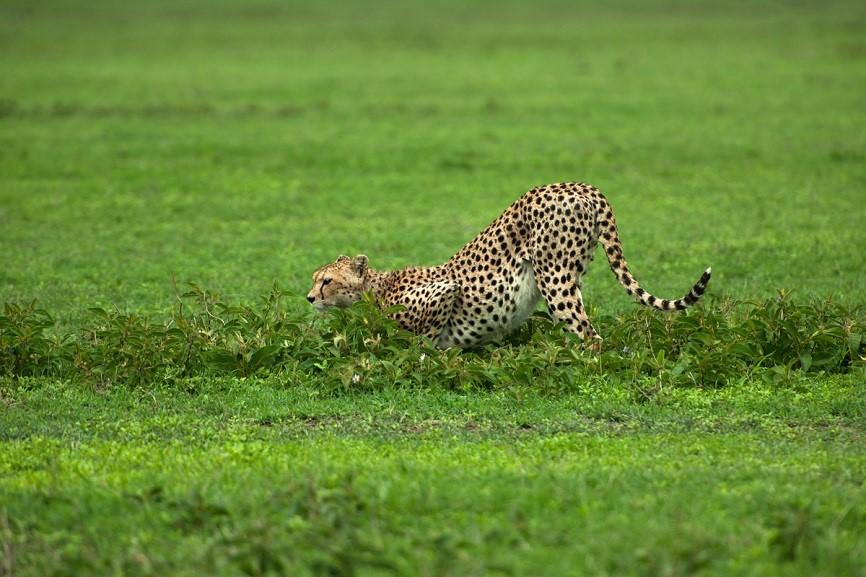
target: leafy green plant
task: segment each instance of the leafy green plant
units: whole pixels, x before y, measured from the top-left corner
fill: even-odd
[[[67,364],[69,360],[69,338],[53,335],[49,332],[54,326],[54,320],[50,314],[36,305],[38,301],[34,300],[26,304],[6,303],[0,318],[0,374],[15,376],[32,376],[62,373],[68,369]]]
[[[272,374],[317,381],[335,389],[375,389],[394,386],[434,386],[451,389],[535,387],[539,381],[565,389],[579,385],[580,380],[614,373],[629,376],[641,398],[650,399],[664,386],[720,386],[744,375],[757,374],[776,383],[790,382],[795,372],[845,372],[864,363],[863,308],[849,308],[827,301],[795,303],[785,291],[770,300],[740,302],[724,298],[711,299],[682,314],[663,315],[641,308],[617,317],[601,317],[597,322],[606,336],[602,352],[592,352],[544,313],[538,313],[506,341],[469,351],[436,349],[431,342],[400,329],[388,315],[395,309],[381,310],[369,295],[351,308],[332,311],[312,318],[288,310],[282,305],[283,294],[276,285],[254,305],[227,304],[218,294],[191,283],[189,290],[179,295],[169,318],[161,322],[114,308],[94,308],[78,333],[56,336],[52,316],[35,304],[7,304],[0,320],[0,368],[5,375],[15,377],[47,375],[82,379],[100,387],[122,384],[136,386],[199,375],[262,376]]]
[[[200,367],[207,366],[215,371],[233,374],[244,377],[271,370],[278,366],[285,360],[283,354],[289,345],[286,332],[291,323],[281,305],[282,293],[276,285],[261,300],[260,307],[234,306],[224,303],[218,294],[207,291],[192,283],[191,290],[179,296],[169,325],[184,342],[183,365],[184,374],[190,374]]]

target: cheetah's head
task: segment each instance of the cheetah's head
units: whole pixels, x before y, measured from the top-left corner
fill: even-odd
[[[312,277],[313,285],[307,296],[307,300],[318,310],[323,310],[330,307],[347,307],[360,299],[363,293],[368,270],[368,258],[364,255],[358,255],[353,259],[344,255],[340,255],[335,262],[322,266],[313,273]]]

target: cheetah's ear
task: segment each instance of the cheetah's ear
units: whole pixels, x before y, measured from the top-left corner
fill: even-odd
[[[368,265],[368,257],[365,255],[357,255],[353,261],[353,267],[356,273],[360,276],[362,276],[366,273]]]

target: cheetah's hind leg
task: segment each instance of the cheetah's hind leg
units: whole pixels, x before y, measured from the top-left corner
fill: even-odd
[[[580,336],[589,343],[590,348],[596,351],[600,349],[601,338],[595,330],[590,321],[584,307],[577,270],[577,266],[564,266],[539,257],[533,264],[535,271],[538,288],[546,302],[553,317],[558,321],[564,323],[567,330]]]

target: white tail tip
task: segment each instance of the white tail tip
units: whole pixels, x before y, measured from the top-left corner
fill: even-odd
[[[705,272],[707,274],[711,274],[711,269],[712,271],[711,267],[708,267]]]

